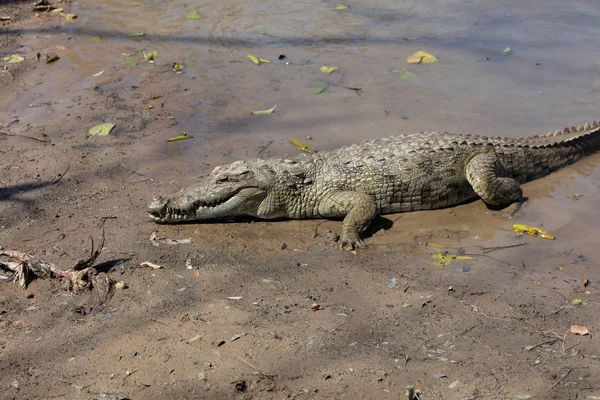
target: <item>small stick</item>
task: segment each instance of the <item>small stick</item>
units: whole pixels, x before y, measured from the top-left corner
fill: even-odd
[[[275,140],[270,140],[268,143],[263,146],[262,147],[257,154],[256,157],[259,157],[274,141]]]
[[[248,366],[266,378],[272,380],[274,380],[273,376],[265,374],[265,373],[258,369],[248,362],[236,354],[234,353],[233,355]]]
[[[529,352],[534,349],[538,347],[542,346],[546,344],[552,344],[558,341],[560,341],[560,339],[556,338],[557,339],[552,339],[538,344],[530,348],[528,351]]]
[[[21,137],[30,139],[35,140],[40,142],[49,143],[50,141],[45,139],[33,137],[33,136],[22,135],[18,135],[8,132],[0,132],[0,134],[7,136],[17,137]]]
[[[553,384],[550,388],[552,389],[558,385],[564,378],[572,372],[572,368],[570,368],[564,375]]]
[[[68,171],[70,167],[70,163],[69,163],[65,171],[54,181],[53,182],[52,184],[55,184],[59,182],[65,175]]]

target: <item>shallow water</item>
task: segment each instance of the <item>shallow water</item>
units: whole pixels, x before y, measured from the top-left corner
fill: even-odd
[[[38,32],[42,41],[62,40],[66,47],[59,62],[44,70],[36,87],[14,104],[11,114],[34,126],[59,116],[86,118],[86,111],[78,107],[79,97],[96,93],[100,104],[113,92],[130,105],[131,120],[151,114],[138,130],[123,128],[117,134],[135,140],[136,154],[127,159],[128,165],[153,178],[164,191],[168,181],[186,185],[218,164],[253,156],[278,156],[296,151],[287,140],[311,137],[310,144],[321,151],[360,141],[409,131],[436,130],[507,136],[536,134],[600,118],[597,108],[600,91],[598,48],[600,44],[600,6],[594,1],[497,1],[484,3],[473,1],[376,1],[350,2],[348,10],[335,10],[336,2],[270,1],[245,1],[198,2],[193,9],[187,1],[164,2],[74,2],[73,9],[79,19],[56,30]],[[584,217],[597,221],[598,185],[597,155],[574,167],[525,188],[532,200],[523,218],[561,230]],[[511,224],[477,203],[458,210],[457,223],[481,239],[493,239],[499,225],[509,230]],[[446,220],[448,210],[405,217],[409,226],[433,227]],[[439,57],[439,63],[427,65],[406,64],[406,57],[420,48]],[[252,117],[249,111],[269,108],[278,105],[273,115]],[[165,144],[166,139],[185,132],[195,139]],[[403,80],[391,70],[406,69],[417,75],[414,79]],[[584,200],[574,204],[567,191],[586,191]],[[247,57],[249,53],[272,61],[268,64],[254,65]],[[142,58],[141,50],[158,52],[153,65]],[[318,71],[323,64],[340,68],[330,75]],[[184,64],[183,74],[175,74],[169,66],[174,62]],[[200,19],[190,20],[187,15],[197,9]],[[143,105],[155,104],[154,111],[145,113]],[[327,94],[315,94],[315,88],[328,88]],[[109,122],[112,116],[109,109],[103,117]],[[127,109],[115,101],[114,110]],[[361,88],[360,94],[343,86]],[[152,103],[150,95],[164,96]],[[473,218],[474,208],[483,215]],[[144,31],[144,37],[130,36]],[[512,51],[501,55],[506,46]]]

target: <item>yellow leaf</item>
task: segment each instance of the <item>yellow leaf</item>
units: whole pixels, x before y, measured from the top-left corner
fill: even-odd
[[[413,73],[405,69],[397,70],[399,69],[395,69],[391,71],[393,72],[392,73],[400,76],[401,79],[406,80],[410,80],[416,78],[416,74]]]
[[[248,58],[257,65],[258,65],[261,63],[270,63],[270,61],[266,59],[261,58],[251,55],[247,55]]]
[[[337,5],[335,9],[338,10],[344,10],[349,9],[349,6],[345,5]]]
[[[185,132],[184,134],[174,137],[171,138],[166,141],[170,142],[179,141],[193,138],[193,136],[188,136]]]
[[[324,73],[328,73],[328,74],[333,72],[339,69],[337,68],[339,67],[325,66],[325,65],[320,67],[320,71]]]
[[[442,245],[430,242],[428,242],[427,245],[432,247],[443,248],[445,247]]]
[[[121,53],[121,56],[127,57],[131,57],[133,55],[130,53]]]
[[[111,123],[103,123],[105,124],[100,124],[91,128],[88,133],[93,136],[106,136],[112,131],[115,126],[115,124]]]
[[[19,55],[14,54],[14,55],[9,56],[5,57],[1,60],[6,61],[9,63],[17,63],[21,62],[25,60],[25,58]]]
[[[434,63],[438,61],[439,61],[435,56],[429,53],[420,50],[407,57],[407,61],[408,63],[417,64],[421,64]]]
[[[539,228],[533,227],[527,225],[519,224],[514,224],[513,227],[513,231],[521,233],[526,233],[533,236],[538,236],[544,238],[545,238],[552,240],[556,238],[551,234],[550,233]]]
[[[196,20],[200,18],[200,15],[198,11],[197,10],[193,10],[188,14],[187,18],[192,20]]]
[[[580,299],[573,299],[572,301],[571,299],[571,304],[574,305],[587,305],[588,303]]]
[[[439,250],[434,254],[431,257],[440,260],[431,264],[441,266],[445,266],[456,260],[473,260],[473,257],[461,255],[446,254]]]
[[[276,107],[276,105],[271,108],[266,110],[263,110],[251,111],[251,115],[257,115],[272,114],[274,111]]]
[[[138,32],[130,34],[131,37],[138,37],[145,36],[145,33],[143,32]]]
[[[295,139],[291,139],[290,141],[289,139],[289,143],[293,145],[300,151],[306,152],[309,153],[316,153],[316,150],[312,147],[300,141]]]

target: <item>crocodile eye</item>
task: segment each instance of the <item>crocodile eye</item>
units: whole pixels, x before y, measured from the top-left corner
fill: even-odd
[[[218,178],[216,181],[216,183],[224,183],[228,181],[228,177],[225,176],[225,177]]]

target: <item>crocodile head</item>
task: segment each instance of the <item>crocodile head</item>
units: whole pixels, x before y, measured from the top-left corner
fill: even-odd
[[[258,216],[260,206],[268,194],[268,180],[261,179],[261,171],[254,172],[251,164],[245,161],[238,161],[231,164],[215,168],[211,174],[203,180],[200,184],[183,189],[171,198],[155,197],[147,207],[149,214],[156,222],[167,223],[209,219],[219,217],[237,215],[243,215]]]

